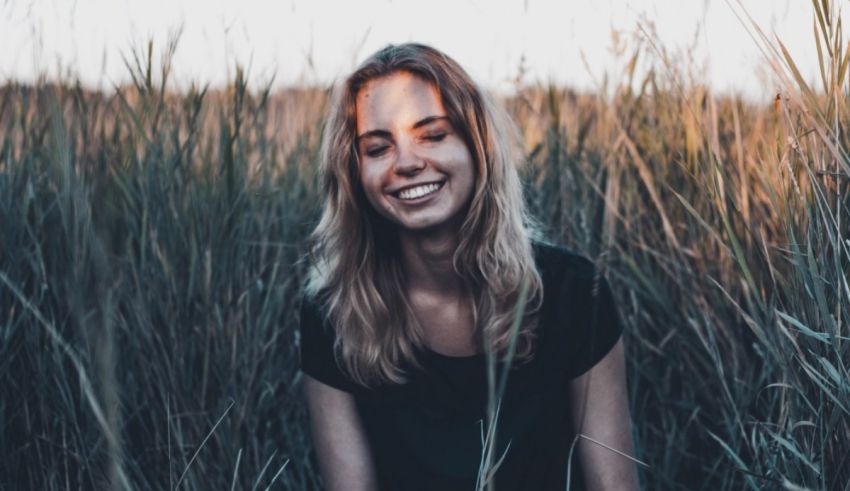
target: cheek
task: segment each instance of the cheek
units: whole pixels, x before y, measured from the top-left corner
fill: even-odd
[[[383,179],[383,175],[377,167],[378,166],[365,166],[361,168],[359,173],[361,185],[369,201],[373,202],[382,195]]]
[[[432,161],[443,166],[450,167],[453,173],[458,174],[475,173],[473,161],[471,154],[465,145],[461,141],[457,141],[436,150],[428,156]]]
[[[472,157],[465,145],[460,145],[454,153],[453,159],[454,165],[456,169],[456,173],[462,176],[466,180],[474,183],[476,172],[475,165]]]

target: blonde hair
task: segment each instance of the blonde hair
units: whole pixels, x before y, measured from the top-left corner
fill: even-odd
[[[356,96],[365,83],[403,70],[435,85],[450,121],[467,146],[474,160],[476,181],[469,208],[459,232],[459,242],[453,258],[453,267],[472,294],[476,344],[504,358],[512,341],[512,327],[520,291],[526,284],[527,298],[523,321],[517,334],[514,357],[520,360],[529,359],[533,353],[537,311],[542,301],[542,282],[536,268],[531,243],[531,222],[527,214],[516,166],[523,158],[518,132],[506,112],[495,105],[454,60],[433,48],[418,44],[390,45],[372,55],[334,90],[321,144],[319,171],[325,200],[322,216],[312,235],[311,268],[306,291],[320,302],[335,332],[335,355],[352,380],[366,387],[378,383],[403,383],[406,379],[402,367],[406,362],[418,367],[414,348],[424,346],[423,335],[404,293],[405,275],[400,261],[396,227],[375,212],[366,199],[360,183],[356,142]]]

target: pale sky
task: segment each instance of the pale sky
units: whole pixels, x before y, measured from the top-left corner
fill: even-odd
[[[458,60],[478,81],[491,88],[508,89],[524,59],[524,82],[553,81],[581,89],[595,89],[606,72],[615,81],[627,63],[627,55],[616,56],[612,32],[618,31],[628,54],[637,46],[636,33],[653,25],[664,48],[681,52],[694,45],[695,63],[706,68],[707,81],[719,91],[742,91],[757,98],[770,97],[775,88],[760,76],[765,64],[757,46],[725,0],[358,0],[354,1],[310,0],[0,0],[0,80],[31,81],[38,73],[74,72],[89,86],[107,89],[129,79],[122,57],[152,38],[156,53],[163,49],[171,33],[183,26],[174,64],[176,88],[185,87],[190,81],[220,85],[230,78],[236,61],[250,68],[250,81],[259,86],[274,77],[275,84],[326,83],[349,72],[363,57],[388,43],[415,41],[433,45]],[[777,34],[801,64],[804,75],[814,79],[817,61],[812,32],[813,11],[810,0],[741,0],[765,32]]]

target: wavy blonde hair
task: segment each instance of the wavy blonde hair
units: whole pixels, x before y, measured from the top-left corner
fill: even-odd
[[[404,363],[418,367],[414,349],[424,346],[422,327],[417,323],[405,293],[405,273],[401,264],[395,226],[372,209],[365,196],[359,178],[356,138],[356,96],[365,83],[404,70],[436,86],[450,121],[469,149],[475,166],[475,186],[467,214],[461,226],[452,264],[474,299],[475,340],[479,347],[504,359],[511,344],[515,311],[523,284],[527,289],[523,321],[516,336],[514,359],[525,360],[533,355],[537,311],[542,301],[542,282],[535,265],[531,241],[531,222],[527,214],[516,166],[523,158],[518,132],[506,112],[495,105],[453,59],[433,48],[418,44],[390,45],[372,55],[334,90],[321,144],[319,174],[325,199],[322,217],[312,234],[311,265],[306,292],[319,300],[336,334],[334,350],[338,361],[354,381],[367,387],[377,383],[404,383]]]

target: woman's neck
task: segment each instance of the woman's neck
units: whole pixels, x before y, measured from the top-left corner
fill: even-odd
[[[438,293],[442,295],[463,294],[464,286],[462,280],[453,267],[453,257],[458,244],[457,233],[412,233],[406,232],[399,234],[402,264],[407,276],[409,290]]]

